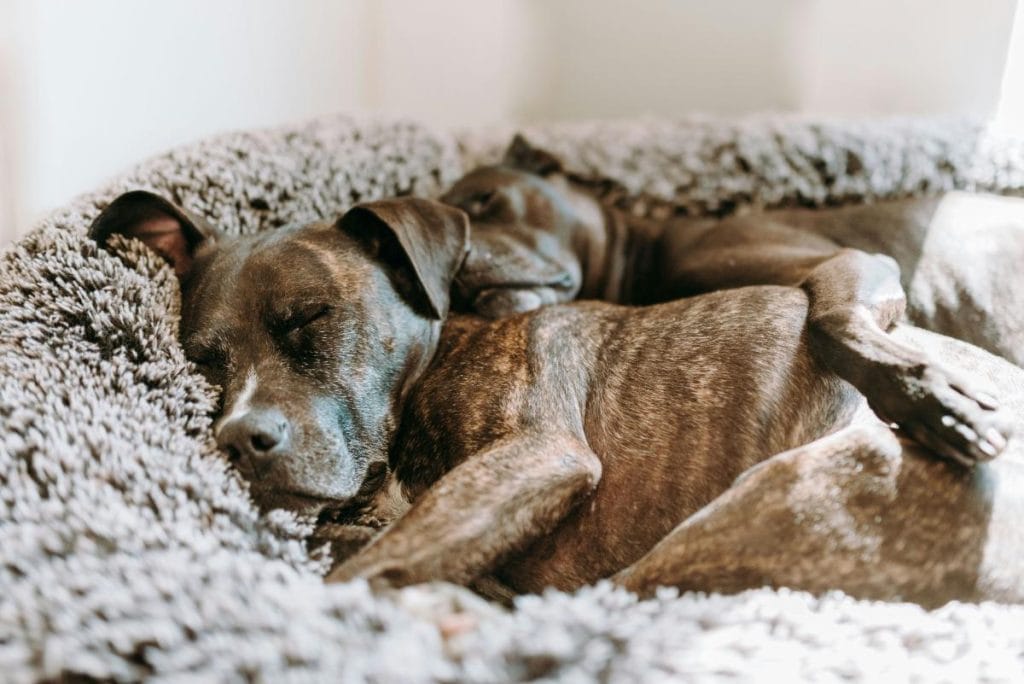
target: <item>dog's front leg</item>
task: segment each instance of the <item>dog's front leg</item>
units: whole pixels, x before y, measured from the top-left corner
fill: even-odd
[[[451,470],[421,496],[404,516],[363,550],[330,573],[329,583],[364,577],[372,583],[399,586],[434,580],[467,583],[492,569],[499,560],[552,530],[572,509],[597,486],[602,466],[596,455],[577,438],[566,435],[526,435],[505,440],[473,456]]]
[[[801,285],[809,297],[808,321],[813,351],[820,360],[864,394],[872,408],[885,420],[897,423],[911,437],[939,454],[962,463],[991,459],[1005,448],[1010,430],[1005,417],[996,411],[995,399],[976,388],[972,380],[929,357],[925,351],[899,342],[885,332],[902,317],[906,300],[900,283],[898,266],[890,257],[843,249],[813,268]]]

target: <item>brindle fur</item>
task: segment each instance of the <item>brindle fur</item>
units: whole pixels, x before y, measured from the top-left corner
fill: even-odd
[[[387,552],[387,563],[402,557],[399,568],[379,567],[372,572],[407,582],[442,577],[468,582],[500,559],[495,575],[517,591],[538,591],[547,586],[572,588],[610,575],[639,558],[674,527],[721,492],[746,468],[776,453],[816,439],[847,423],[860,398],[851,387],[816,364],[803,337],[807,298],[797,289],[765,287],[745,289],[644,308],[625,308],[596,302],[554,306],[497,322],[459,316],[445,326],[432,364],[409,396],[393,452],[396,477],[412,500],[435,502],[416,505],[390,538],[416,540],[414,549]],[[437,517],[457,501],[460,508],[477,508],[479,515],[459,517],[471,530],[425,524],[413,534],[400,534],[401,526]],[[492,550],[481,544],[478,533],[507,518],[509,522]],[[416,567],[416,552],[435,546],[449,551]],[[527,514],[533,497],[548,508],[537,520]],[[464,489],[445,474],[471,470]],[[437,560],[459,563],[457,574],[429,565]],[[458,537],[465,537],[465,548],[451,548]],[[517,516],[530,524],[515,525]]]
[[[356,577],[397,585],[437,578],[467,583],[496,578],[520,591],[575,586],[605,576],[644,593],[659,585],[730,590],[763,584],[846,589],[859,595],[935,602],[953,598],[1020,600],[1024,573],[1019,521],[1021,488],[1009,485],[1017,464],[1005,458],[973,470],[931,460],[863,411],[858,394],[815,354],[807,321],[813,297],[797,287],[745,287],[641,309],[592,302],[557,306],[496,321],[468,316],[447,317],[449,289],[469,248],[469,221],[461,211],[423,200],[392,200],[356,207],[336,225],[315,225],[229,241],[137,194],[109,208],[92,229],[99,240],[116,231],[166,244],[174,239],[165,222],[171,218],[184,241],[164,250],[182,279],[182,338],[188,355],[226,392],[218,438],[250,479],[258,502],[382,526],[367,546],[331,572],[332,582]],[[285,416],[287,435],[270,449],[239,441],[230,424],[253,417]],[[1015,408],[1022,372],[966,345],[958,352],[991,370]],[[886,295],[863,305],[877,326],[897,314]],[[930,340],[910,337],[898,343],[915,350]],[[757,462],[765,463],[730,488],[735,476]],[[939,534],[956,539],[937,545]]]
[[[989,410],[992,400],[965,375],[888,336],[885,331],[903,317],[909,290],[911,319],[931,329],[975,343],[1018,363],[1024,361],[1024,283],[1016,272],[1024,257],[1024,200],[954,193],[949,196],[828,210],[797,210],[706,220],[672,218],[646,219],[627,214],[608,198],[605,186],[565,173],[559,160],[517,136],[500,165],[476,169],[454,184],[442,199],[469,212],[473,225],[473,248],[456,282],[461,307],[495,318],[576,297],[644,305],[716,290],[758,284],[799,286],[810,296],[809,329],[813,352],[829,367],[862,391],[875,411],[936,452],[953,459],[979,459],[1001,447],[1005,431]]]

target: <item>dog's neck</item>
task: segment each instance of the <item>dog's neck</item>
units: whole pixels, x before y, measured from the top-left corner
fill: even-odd
[[[583,272],[583,280],[579,299],[597,299],[626,304],[648,304],[654,301],[652,287],[657,248],[665,229],[665,222],[635,216],[615,206],[615,199],[602,196],[601,190],[586,182],[570,178],[570,197],[581,227],[579,233],[587,237],[577,242],[576,250],[580,258]]]

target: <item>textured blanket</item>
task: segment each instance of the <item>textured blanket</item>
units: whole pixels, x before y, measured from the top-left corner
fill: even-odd
[[[134,680],[502,681],[532,679],[635,681],[684,680],[1013,680],[1024,676],[1024,607],[952,604],[931,613],[909,604],[874,604],[845,597],[761,590],[730,597],[666,593],[644,603],[609,586],[522,598],[510,612],[440,584],[375,597],[362,583],[325,587],[326,549],[306,547],[311,524],[283,511],[257,512],[244,483],[217,453],[210,432],[215,393],[185,359],[176,340],[178,285],[167,267],[136,243],[122,244],[117,258],[84,239],[85,228],[106,202],[124,189],[147,188],[164,194],[230,232],[250,232],[338,214],[357,201],[399,193],[434,194],[472,163],[496,157],[507,131],[452,134],[401,122],[361,122],[338,116],[291,128],[218,137],[159,156],[57,212],[0,257],[0,680],[17,682],[68,677]],[[746,206],[820,205],[935,192],[953,188],[1024,192],[1024,143],[1002,140],[969,123],[929,121],[815,124],[798,121],[759,119],[739,122],[657,121],[538,128],[527,132],[562,155],[574,171],[615,179],[640,212],[655,199],[698,213],[719,213]]]

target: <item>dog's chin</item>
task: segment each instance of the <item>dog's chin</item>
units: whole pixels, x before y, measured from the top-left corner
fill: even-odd
[[[250,482],[250,492],[255,503],[263,510],[284,509],[303,516],[311,516],[321,518],[344,518],[346,513],[365,504],[366,500],[381,488],[386,478],[388,470],[385,461],[376,461],[367,466],[360,479],[346,486],[342,486],[335,482],[328,482],[327,486],[317,486],[313,484],[296,484],[283,478],[274,481]]]
[[[334,511],[343,509],[350,505],[356,492],[346,496],[339,496],[335,494],[322,494],[310,492],[303,490],[288,490],[272,489],[260,490],[253,487],[252,494],[253,500],[261,510],[284,509],[302,516],[319,517]]]
[[[253,501],[262,511],[267,511],[280,508],[302,516],[317,517],[327,511],[344,506],[346,502],[320,497],[313,497],[305,494],[293,493],[289,491],[252,491]]]

